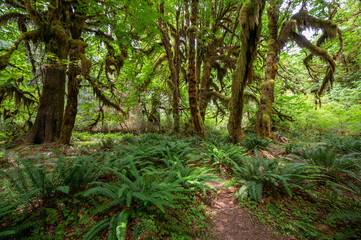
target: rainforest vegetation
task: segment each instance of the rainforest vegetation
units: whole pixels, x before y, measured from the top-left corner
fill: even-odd
[[[0,0],[0,239],[338,239],[361,239],[361,0]],[[241,231],[241,224],[250,225],[247,231]],[[219,227],[222,222],[229,222],[223,227]]]

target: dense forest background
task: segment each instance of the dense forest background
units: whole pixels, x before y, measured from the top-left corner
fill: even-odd
[[[252,210],[261,220],[267,211],[272,226],[280,233],[298,239],[357,239],[360,235],[360,204],[361,98],[361,2],[357,0],[243,0],[0,0],[0,106],[1,182],[4,186],[0,191],[2,198],[0,206],[10,206],[0,211],[0,237],[47,239],[51,235],[60,239],[96,238],[123,239],[127,238],[153,239],[206,236],[207,214],[195,206],[210,196],[209,183],[219,177],[228,184],[236,187],[237,197],[243,201],[242,206]],[[163,225],[188,208],[193,219],[172,224],[169,230]],[[176,205],[185,194],[187,190],[193,196],[185,202],[182,211]],[[41,216],[39,222],[20,217],[19,213]],[[289,219],[299,219],[295,227],[286,224]],[[100,209],[96,214],[85,207],[87,204]],[[78,220],[81,214],[88,216],[87,224]],[[61,219],[63,228],[54,227]],[[187,231],[174,228],[178,224]],[[320,216],[320,220],[315,219],[311,213]],[[307,204],[301,208],[303,199]]]
[[[359,6],[359,1],[285,1],[257,2],[257,6],[243,7],[242,1],[200,2],[174,1],[158,2],[138,1],[76,2],[48,1],[6,1],[1,4],[1,117],[2,139],[6,140],[22,135],[27,135],[25,141],[34,143],[51,142],[70,143],[72,128],[81,131],[107,131],[142,132],[155,131],[207,135],[207,128],[225,129],[228,125],[228,131],[234,142],[239,142],[243,131],[257,132],[261,137],[274,138],[277,130],[290,130],[296,132],[324,134],[328,133],[355,134],[360,133],[360,100]]]

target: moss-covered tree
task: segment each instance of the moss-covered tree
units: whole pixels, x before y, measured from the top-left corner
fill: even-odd
[[[241,50],[237,61],[237,65],[232,77],[232,95],[230,103],[230,113],[228,125],[228,131],[234,143],[240,142],[242,135],[242,125],[241,127],[244,102],[244,92],[248,82],[251,82],[253,77],[253,64],[254,62],[262,28],[262,16],[264,11],[266,0],[256,0],[247,2],[241,9],[240,15],[241,35]]]
[[[199,4],[198,0],[192,0],[191,5],[192,12],[191,13],[191,26],[187,29],[189,40],[188,66],[188,74],[187,72],[188,83],[189,105],[194,128],[197,133],[200,137],[204,137],[206,134],[206,130],[199,110],[198,99],[198,83],[197,79],[195,58],[196,56],[196,34],[197,30],[198,8],[198,4]]]
[[[334,11],[328,20],[323,20],[312,16],[304,9],[305,5],[304,4],[299,12],[292,16],[290,20],[284,22],[282,28],[279,30],[279,13],[281,5],[281,1],[271,1],[268,13],[268,27],[269,31],[268,52],[267,54],[265,80],[261,85],[261,94],[259,108],[257,114],[257,129],[258,135],[264,138],[274,138],[272,131],[272,114],[274,111],[273,105],[274,99],[274,88],[279,62],[279,55],[282,49],[289,40],[296,42],[301,48],[307,48],[311,52],[303,61],[309,70],[308,63],[314,56],[318,56],[329,64],[322,83],[319,89],[315,90],[316,103],[320,104],[320,98],[328,83],[332,84],[334,80],[334,74],[336,65],[334,59],[329,55],[327,51],[321,48],[321,46],[328,38],[335,38],[338,34],[340,39],[342,49],[342,43],[341,32],[335,23],[331,22]],[[321,29],[323,32],[315,45],[300,33],[306,28]],[[295,32],[298,27],[299,33]],[[340,51],[335,57],[336,58]]]

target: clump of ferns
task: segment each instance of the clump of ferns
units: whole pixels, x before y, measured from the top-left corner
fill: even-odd
[[[223,176],[226,174],[230,174],[232,171],[234,161],[235,163],[239,163],[243,160],[244,156],[243,149],[242,150],[239,146],[231,145],[233,144],[228,144],[224,146],[219,148],[216,146],[212,144],[208,143],[207,145],[206,143],[206,152],[202,154],[202,155],[206,157],[204,163],[209,164],[218,172]]]
[[[151,168],[146,168],[138,169],[136,165],[131,163],[128,170],[125,169],[121,170],[108,169],[118,177],[118,181],[109,183],[95,182],[96,186],[84,192],[83,195],[87,197],[92,195],[105,197],[108,200],[96,207],[98,212],[104,212],[112,208],[122,209],[121,211],[109,217],[102,220],[91,229],[87,234],[85,239],[92,239],[107,227],[109,230],[107,239],[125,239],[127,226],[129,217],[140,211],[144,211],[151,206],[155,207],[164,213],[167,207],[172,208],[176,208],[175,200],[183,198],[180,195],[186,191],[178,182],[170,182],[159,178],[159,172]]]
[[[207,142],[218,147],[218,148],[223,146],[232,143],[231,138],[227,135],[223,135],[219,133],[214,131],[210,131],[208,134],[208,137]]]
[[[356,152],[361,153],[361,139],[358,139],[354,137],[346,136],[334,136],[330,135],[332,136],[327,136],[323,137],[323,139],[327,145],[328,148],[333,149],[338,152],[345,153]]]
[[[247,151],[253,151],[267,148],[268,146],[272,141],[273,140],[268,139],[264,139],[260,137],[255,134],[250,134],[247,138],[242,141],[241,144],[245,149]]]
[[[361,164],[361,159],[357,157],[357,154],[349,154],[341,156],[331,150],[331,149],[323,147],[319,147],[308,150],[303,150],[301,157],[303,158],[298,157],[299,161],[303,159],[308,165],[318,167],[319,173],[323,175],[324,180],[323,183],[326,184],[330,184],[336,187],[344,188],[341,185],[346,185],[351,191],[356,186],[361,186],[360,176]],[[293,156],[296,158],[298,156]]]
[[[136,162],[143,165],[156,164],[156,163],[161,164],[163,163],[162,158],[169,156],[175,156],[185,161],[189,159],[189,155],[194,149],[190,145],[190,143],[179,141],[171,141],[169,142],[159,142],[156,144],[149,144],[147,143],[139,145],[129,145],[120,147],[113,152],[110,157],[107,157],[107,163],[111,166],[121,166],[125,162]]]
[[[335,239],[361,239],[361,205],[360,201],[361,193],[361,188],[359,187],[354,189],[354,196],[347,195],[349,196],[346,199],[344,198],[334,207],[334,211],[330,215],[327,220],[328,224],[339,228],[341,231],[335,235]]]
[[[9,239],[16,238],[28,229],[34,229],[34,231],[40,231],[45,224],[50,215],[54,218],[61,218],[61,210],[58,206],[58,201],[63,198],[72,196],[84,188],[90,182],[97,178],[101,173],[98,161],[93,159],[92,156],[82,156],[73,161],[59,156],[57,160],[52,162],[47,159],[18,159],[15,165],[5,171],[0,169],[0,174],[3,178],[6,184],[7,200],[10,206],[14,206],[8,210],[14,210],[12,213],[16,213],[13,218],[13,225],[10,231],[6,233]],[[7,211],[6,216],[10,212]]]
[[[113,149],[115,145],[115,141],[111,138],[105,138],[107,139],[102,139],[99,144],[99,147],[101,151],[109,151]]]
[[[169,155],[162,159],[165,165],[166,165],[166,169],[161,173],[166,181],[171,182],[179,183],[183,188],[193,191],[202,191],[204,194],[211,187],[205,182],[216,181],[217,177],[207,168],[203,167],[198,167],[192,164],[185,165],[178,156]]]
[[[310,178],[309,174],[312,169],[304,163],[284,163],[277,159],[266,159],[257,155],[255,159],[249,158],[244,160],[243,165],[234,164],[233,170],[237,180],[242,185],[236,196],[242,200],[249,199],[259,202],[262,200],[264,193],[275,197],[285,195],[293,196],[293,190],[296,189],[307,190],[308,185],[305,182]]]

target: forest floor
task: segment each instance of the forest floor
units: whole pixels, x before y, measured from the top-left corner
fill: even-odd
[[[289,240],[293,238],[277,235],[265,226],[258,222],[254,217],[249,214],[247,210],[241,207],[233,196],[236,190],[234,187],[226,187],[218,182],[210,182],[208,183],[216,188],[217,192],[213,201],[212,207],[208,209],[210,215],[211,215],[215,225],[214,228],[214,234],[218,240],[277,240],[275,239],[284,240]]]

